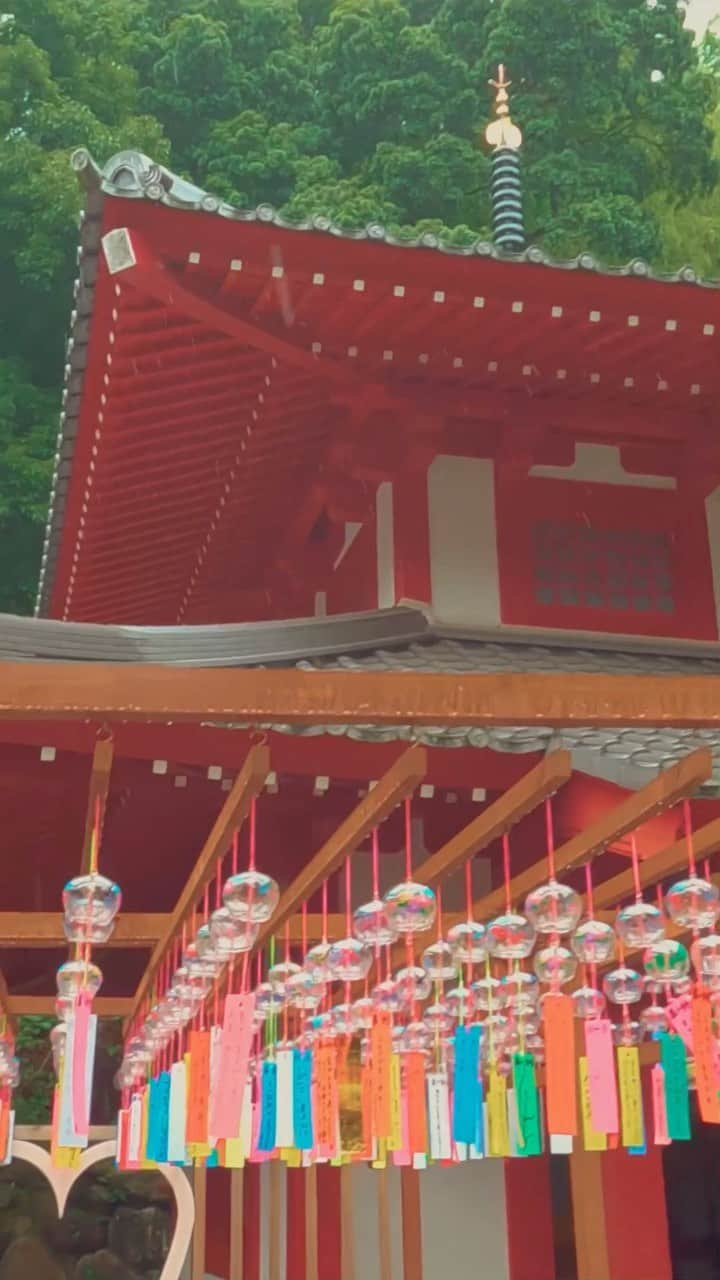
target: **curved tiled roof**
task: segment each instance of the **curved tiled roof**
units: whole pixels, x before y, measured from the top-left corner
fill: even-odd
[[[269,204],[252,209],[240,209],[208,193],[136,151],[121,151],[100,168],[86,150],[77,150],[71,160],[86,191],[85,211],[81,222],[77,280],[66,355],[65,384],[35,613],[42,614],[49,606],[60,545],[79,424],[79,420],[100,246],[102,212],[105,197],[142,201],[180,211],[204,213],[236,224],[264,224],[299,232],[311,232],[331,239],[434,251],[454,259],[477,260],[484,259],[507,264],[510,270],[524,265],[560,273],[631,280],[690,285],[702,290],[717,290],[720,281],[701,280],[689,265],[670,275],[655,273],[645,261],[637,259],[623,267],[604,269],[589,252],[567,261],[553,261],[545,251],[535,245],[516,255],[508,255],[483,238],[469,245],[446,243],[427,232],[410,241],[375,223],[352,232],[321,216],[293,222]]]

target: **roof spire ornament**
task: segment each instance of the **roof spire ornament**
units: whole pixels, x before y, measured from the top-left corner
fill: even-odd
[[[525,246],[519,152],[522,142],[522,131],[511,120],[509,106],[509,90],[511,83],[506,77],[505,65],[499,64],[497,78],[488,82],[495,90],[495,119],[486,127],[485,138],[492,151],[491,197],[494,241],[499,248],[509,253],[519,253]]]

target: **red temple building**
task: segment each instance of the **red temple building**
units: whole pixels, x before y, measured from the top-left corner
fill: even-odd
[[[324,219],[291,226],[271,207],[238,211],[132,151],[99,168],[83,150],[73,157],[85,194],[62,414],[35,620],[3,619],[0,646],[4,660],[142,664],[364,673],[446,673],[462,683],[470,675],[720,676],[720,445],[718,441],[720,291],[688,269],[660,278],[642,261],[608,272],[589,255],[553,263],[541,249],[397,241],[379,225],[352,236]],[[228,788],[259,729],[267,734],[273,767],[259,808],[263,858],[282,887],[410,740],[428,747],[428,769],[414,808],[415,853],[426,857],[554,749],[570,749],[574,773],[554,801],[557,842],[568,841],[696,749],[711,748],[715,760],[691,808],[696,827],[719,816],[720,732],[717,728],[520,724],[490,726],[377,724],[267,725],[250,708],[231,722],[210,712],[202,724],[114,724],[115,762],[103,830],[103,863],[122,885],[127,911],[147,914],[148,937],[118,942],[103,957],[107,1011],[124,1012],[155,940],[150,920],[170,911]],[[682,1280],[682,1220],[669,1186],[692,1175],[653,1145],[642,1160],[622,1152],[486,1162],[429,1171],[416,1183],[389,1169],[385,1193],[392,1226],[391,1271],[379,1270],[374,1173],[358,1168],[352,1215],[342,1213],[340,1170],[319,1169],[318,1271],[308,1275],[301,1172],[287,1170],[270,1218],[271,1171],[246,1170],[242,1280],[435,1280],[446,1272],[451,1242],[455,1280],[476,1277],[479,1257],[492,1280]],[[95,723],[4,718],[0,723],[0,811],[14,856],[1,875],[7,912],[54,912],[63,880],[76,866]],[[23,941],[19,935],[0,955],[14,1011],[44,1009],[63,942]],[[231,1278],[229,1180],[224,1170],[209,1170],[206,1273]],[[638,830],[641,858],[649,858],[681,835],[677,809],[664,809]],[[540,811],[519,824],[512,848],[518,870],[533,864],[543,837]],[[490,892],[501,882],[497,841],[473,863],[474,892]],[[630,841],[620,835],[604,851],[599,881],[627,870]],[[382,830],[382,864],[397,868],[402,833],[394,818]],[[710,1239],[711,1202],[694,1172],[693,1192],[708,1199],[689,1232]],[[445,907],[462,908],[462,886],[450,882]],[[32,797],[42,786],[43,812],[32,814]],[[366,855],[357,856],[357,878],[369,875]],[[353,1218],[354,1255],[342,1229]]]

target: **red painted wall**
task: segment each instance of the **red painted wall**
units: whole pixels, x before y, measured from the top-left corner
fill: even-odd
[[[327,614],[333,614],[376,609],[378,601],[377,590],[377,568],[375,524],[369,520],[362,527],[335,571],[330,572],[326,580],[327,602]]]

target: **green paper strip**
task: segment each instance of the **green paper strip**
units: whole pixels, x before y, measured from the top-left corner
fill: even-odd
[[[519,1154],[525,1156],[540,1155],[542,1151],[542,1143],[539,1098],[536,1081],[534,1060],[532,1054],[516,1052],[513,1056],[513,1080],[518,1118],[519,1142]]]
[[[662,1034],[661,1039],[661,1061],[664,1073],[668,1136],[673,1140],[687,1140],[691,1139],[689,1096],[689,1086],[686,1050],[680,1037],[674,1034]]]

